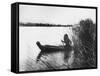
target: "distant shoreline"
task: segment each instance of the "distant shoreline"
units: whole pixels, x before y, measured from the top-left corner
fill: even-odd
[[[19,26],[26,27],[32,27],[36,26],[39,27],[37,26],[42,27],[72,27],[74,25],[67,25],[55,24],[43,23],[19,23]]]

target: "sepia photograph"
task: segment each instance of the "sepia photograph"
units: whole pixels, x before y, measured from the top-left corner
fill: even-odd
[[[81,7],[83,8],[77,7],[68,7],[52,6],[34,5],[30,5],[20,4],[19,7],[19,72],[28,71],[42,71],[59,70],[79,69],[92,68],[96,68],[97,66],[97,45],[96,26],[97,28],[96,21],[96,9],[94,8],[87,8]]]

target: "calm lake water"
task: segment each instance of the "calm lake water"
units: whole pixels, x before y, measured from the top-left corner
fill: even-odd
[[[19,30],[19,58],[20,70],[24,69],[23,68],[22,65],[23,67],[27,58],[28,57],[29,57],[35,60],[40,51],[41,50],[37,47],[36,42],[39,41],[41,41],[39,42],[43,45],[47,45],[45,44],[50,45],[63,45],[61,41],[62,40],[63,40],[64,33],[65,34],[67,33],[70,39],[72,39],[71,36],[72,36],[72,32],[71,27],[21,27],[20,25]]]

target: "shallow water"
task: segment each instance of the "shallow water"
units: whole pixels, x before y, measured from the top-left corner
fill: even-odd
[[[20,70],[23,70],[23,67],[26,65],[24,65],[26,60],[27,60],[28,57],[30,57],[30,58],[35,60],[40,51],[41,50],[37,47],[36,42],[39,41],[40,41],[41,44],[46,45],[46,44],[51,45],[62,45],[64,44],[60,41],[64,39],[63,38],[64,34],[65,34],[67,33],[70,39],[72,39],[71,36],[72,36],[72,32],[71,27],[20,27],[19,30],[19,58]],[[57,54],[59,55],[55,55],[59,58],[57,61],[61,61],[60,57],[61,55],[62,54]]]

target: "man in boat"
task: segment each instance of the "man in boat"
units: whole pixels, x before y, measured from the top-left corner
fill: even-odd
[[[64,45],[63,46],[59,46],[47,45],[41,45],[39,41],[36,42],[37,46],[41,49],[41,51],[37,57],[37,62],[39,60],[42,55],[50,54],[50,53],[63,52],[64,54],[64,60],[66,61],[69,56],[69,54],[71,50],[72,46],[71,48],[71,43],[70,39],[69,39],[67,34],[64,35],[64,40],[61,40],[61,41]]]
[[[69,56],[70,58],[70,53],[72,50],[71,42],[67,34],[64,35],[64,40],[65,41],[61,40],[64,45],[64,51],[65,49],[64,54],[64,59],[67,63]]]
[[[64,40],[65,41],[61,40],[63,44],[64,42],[65,46],[70,45],[71,45],[71,42],[67,34],[65,34],[64,36]]]

